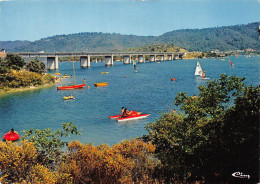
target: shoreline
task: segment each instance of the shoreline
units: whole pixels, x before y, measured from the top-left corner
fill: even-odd
[[[7,91],[3,90],[0,90],[0,97],[2,97],[10,94],[22,92],[28,91],[32,91],[34,90],[46,88],[55,86],[56,83],[52,83],[54,84],[46,84],[38,86],[31,86],[19,88],[9,88],[11,89]]]

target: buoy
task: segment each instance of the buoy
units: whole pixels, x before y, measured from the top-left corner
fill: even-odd
[[[87,88],[90,88],[88,85]]]
[[[171,78],[171,81],[175,81],[177,79],[175,78]]]

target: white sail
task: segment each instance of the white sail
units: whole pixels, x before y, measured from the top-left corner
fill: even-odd
[[[195,71],[195,75],[203,76],[202,75],[203,72],[199,62],[197,60],[196,70]]]

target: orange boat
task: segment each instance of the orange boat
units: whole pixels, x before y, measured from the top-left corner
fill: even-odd
[[[100,83],[95,83],[93,84],[97,87],[106,86],[108,85],[108,82],[102,82]]]

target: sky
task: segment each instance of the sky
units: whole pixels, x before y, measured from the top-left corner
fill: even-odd
[[[69,34],[84,32],[93,32],[114,33],[138,35],[145,36],[157,36],[173,30],[215,27],[252,23],[253,22],[260,22],[260,0],[0,0],[0,41],[28,40],[33,41],[56,35]]]

